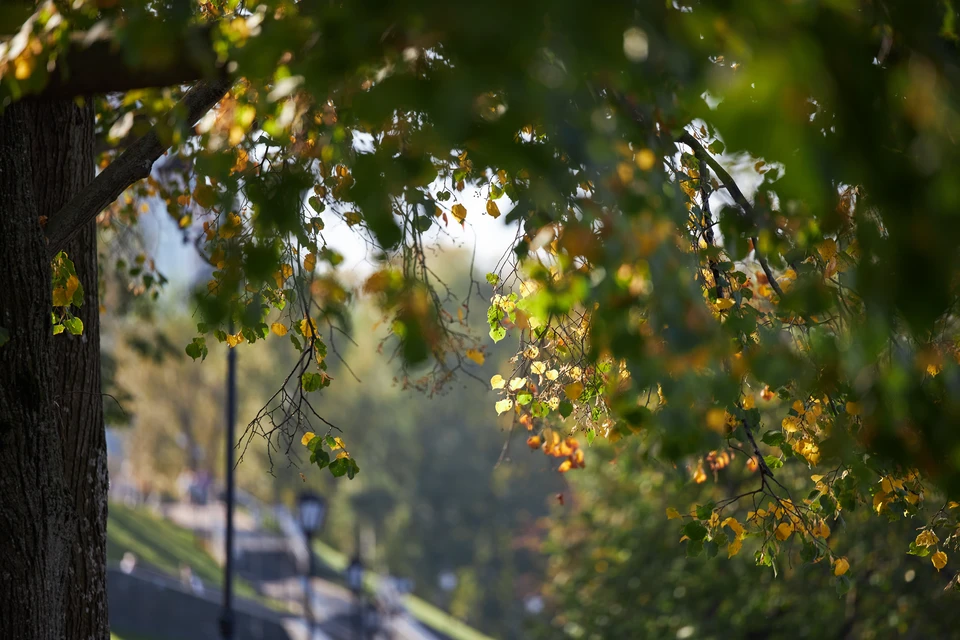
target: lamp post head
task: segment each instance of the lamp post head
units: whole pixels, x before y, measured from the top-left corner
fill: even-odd
[[[311,536],[321,529],[326,515],[326,503],[322,496],[310,491],[304,491],[299,495],[298,502],[298,510],[299,524],[307,537]]]
[[[355,555],[346,569],[346,577],[348,586],[354,593],[358,593],[362,590],[363,584],[363,577],[364,569],[359,557]]]

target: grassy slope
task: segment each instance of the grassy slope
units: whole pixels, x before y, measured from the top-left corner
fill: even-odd
[[[112,502],[109,506],[109,516],[107,532],[107,560],[109,565],[117,565],[126,551],[134,552],[137,562],[175,578],[179,579],[181,562],[189,565],[193,573],[199,577],[205,585],[220,587],[223,581],[222,569],[216,562],[194,539],[192,532],[156,516],[144,509],[133,509]],[[237,579],[235,586],[237,595],[264,602],[249,583]]]
[[[408,593],[405,597],[405,604],[411,615],[423,624],[455,640],[492,640],[492,639],[446,613],[441,609],[418,597]],[[317,556],[322,562],[335,571],[342,572],[347,568],[348,560],[346,556],[335,549],[321,542],[314,541],[314,550]],[[365,577],[366,588],[370,590],[376,589],[379,576],[368,572]]]

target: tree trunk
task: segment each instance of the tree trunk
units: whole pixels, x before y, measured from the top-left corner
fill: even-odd
[[[74,310],[85,326],[82,336],[52,335],[50,316],[51,307],[50,262],[40,220],[53,218],[63,205],[93,178],[94,115],[90,103],[80,107],[71,101],[17,102],[0,115],[0,325],[10,333],[9,342],[0,347],[0,508],[0,544],[6,557],[0,568],[0,638],[102,640],[108,638],[105,573],[106,512],[108,480],[100,382],[98,274],[95,225],[91,222],[65,247],[85,291],[83,308]]]

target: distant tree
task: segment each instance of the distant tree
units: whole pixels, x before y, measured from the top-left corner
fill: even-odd
[[[522,224],[514,250],[489,280],[498,291],[487,316],[494,341],[513,331],[521,340],[514,371],[492,383],[504,393],[496,408],[536,431],[529,443],[563,459],[561,471],[583,465],[583,444],[557,431],[561,418],[591,441],[645,432],[651,453],[673,461],[691,460],[697,481],[728,447],[742,449],[759,469],[751,496],[770,498],[776,508],[742,526],[766,541],[758,560],[766,564],[801,541],[807,561],[828,561],[844,585],[847,560],[828,540],[828,524],[860,500],[889,515],[915,514],[943,492],[913,550],[945,567],[957,517],[948,499],[960,490],[955,302],[960,225],[955,224],[958,121],[956,8],[953,3],[831,2],[625,2],[602,6],[569,0],[482,3],[187,0],[20,2],[0,9],[0,25],[10,33],[0,48],[0,415],[0,540],[8,554],[0,580],[0,636],[22,638],[106,638],[104,539],[107,482],[99,362],[98,224],[104,250],[102,268],[123,270],[143,294],[163,284],[146,253],[125,257],[118,241],[149,202],[161,202],[214,269],[188,355],[202,360],[212,337],[233,347],[275,334],[292,340],[299,363],[247,431],[290,446],[304,431],[313,462],[337,475],[355,476],[360,466],[314,406],[309,395],[331,384],[325,363],[351,294],[335,275],[343,256],[325,242],[326,224],[345,224],[370,241],[383,265],[363,286],[390,314],[391,350],[411,365],[433,360],[429,375],[412,374],[404,381],[430,392],[485,358],[447,301],[448,291],[424,260],[425,245],[445,228],[486,214]],[[720,538],[721,517],[748,500],[698,509],[684,524],[693,551]],[[818,467],[809,502],[787,495],[777,475],[785,463]]]
[[[550,561],[546,579],[547,613],[528,631],[529,637],[599,639],[610,638],[869,638],[949,638],[960,621],[960,613],[951,604],[955,598],[924,559],[890,550],[917,534],[916,524],[903,519],[889,526],[877,526],[876,514],[861,506],[835,525],[833,534],[852,562],[857,559],[861,578],[840,598],[831,572],[815,565],[778,558],[777,571],[755,566],[750,557],[762,548],[762,538],[747,537],[742,554],[729,560],[725,548],[688,558],[676,553],[677,530],[663,512],[677,504],[702,504],[723,498],[729,486],[687,483],[684,472],[653,462],[642,462],[636,446],[628,446],[616,464],[604,464],[614,455],[610,446],[597,453],[598,463],[572,479],[572,502],[556,510],[545,549]],[[785,483],[800,485],[805,479],[798,464],[780,476]],[[750,475],[738,473],[727,479],[733,483],[751,483]],[[725,532],[732,540],[736,531],[728,527]]]

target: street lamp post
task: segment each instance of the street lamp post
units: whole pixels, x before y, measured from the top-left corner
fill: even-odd
[[[358,552],[352,559],[346,570],[346,578],[348,586],[355,596],[357,605],[357,611],[355,619],[355,636],[356,640],[362,640],[363,636],[363,601],[362,603],[364,569]]]
[[[234,640],[233,587],[234,516],[235,498],[234,461],[234,447],[236,412],[236,351],[231,348],[227,354],[227,385],[225,471],[225,553],[223,598],[219,623],[221,639],[226,640]],[[230,334],[234,332],[234,326],[232,316],[229,323]]]
[[[314,572],[314,559],[312,549],[312,538],[322,527],[326,513],[326,503],[322,496],[310,491],[303,491],[298,498],[298,508],[299,522],[305,538],[308,554],[308,565],[304,585],[304,611],[308,627],[308,638],[312,639],[315,634],[315,618],[312,605],[312,594],[310,586],[310,582]]]

